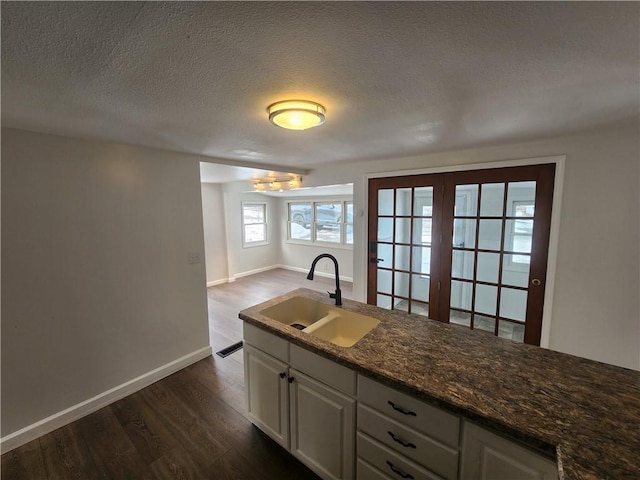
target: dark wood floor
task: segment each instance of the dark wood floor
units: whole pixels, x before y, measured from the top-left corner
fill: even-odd
[[[1,456],[2,480],[43,479],[239,479],[245,480],[318,479],[315,475],[247,421],[244,404],[243,359],[241,350],[223,359],[214,355],[192,365],[140,391],[64,427]],[[237,316],[239,310],[302,286],[323,291],[335,288],[332,280],[318,277],[313,282],[307,281],[305,274],[284,270],[274,270],[238,279],[235,283],[208,288],[210,338],[214,352],[242,339],[242,325]],[[344,284],[343,291],[344,298],[351,298],[351,284]]]

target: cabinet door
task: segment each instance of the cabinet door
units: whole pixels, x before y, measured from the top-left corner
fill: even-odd
[[[289,408],[287,376],[288,372],[288,365],[248,345],[244,346],[245,386],[248,416],[251,422],[262,430],[273,439],[285,448],[289,448]]]
[[[475,425],[465,422],[464,433],[462,472],[461,480],[556,480],[558,472],[557,465],[553,462],[531,451]]]
[[[291,368],[290,375],[293,379],[290,389],[291,409],[291,452],[301,461],[323,478],[328,480],[349,479],[354,478],[355,410],[355,400]]]

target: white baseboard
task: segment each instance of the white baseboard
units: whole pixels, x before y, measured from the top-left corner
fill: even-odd
[[[184,356],[100,394],[12,433],[0,439],[0,453],[3,454],[67,424],[79,419],[131,394],[136,392],[169,375],[212,354],[212,348],[208,346]]]
[[[265,267],[239,273],[233,275],[233,278],[235,282],[235,279],[255,274],[282,267],[281,265],[273,265]]]
[[[227,278],[223,278],[223,279],[216,280],[207,282],[207,287],[210,287],[222,284],[229,283],[234,280],[232,280]]]
[[[284,265],[279,265],[275,268],[280,268],[292,271],[300,272],[305,274],[309,272],[309,268],[303,268]],[[313,274],[322,277],[330,278],[334,279],[334,274],[330,273],[323,272],[316,270]],[[340,275],[339,277],[341,281],[349,282],[353,283],[353,278]]]

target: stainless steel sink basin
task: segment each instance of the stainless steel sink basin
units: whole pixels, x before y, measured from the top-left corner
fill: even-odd
[[[300,329],[305,333],[343,347],[351,347],[381,322],[377,319],[331,306],[303,297],[293,297],[259,312],[272,319]]]

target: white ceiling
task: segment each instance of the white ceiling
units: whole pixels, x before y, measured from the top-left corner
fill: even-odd
[[[266,169],[312,168],[333,162],[394,157],[558,135],[637,118],[640,106],[639,2],[69,2],[2,2],[2,125],[15,128],[200,154],[226,160],[215,178],[252,177],[263,163]],[[300,97],[323,103],[328,116],[325,125],[302,132],[282,130],[268,123],[265,109],[272,101]],[[253,168],[246,171],[233,168],[246,162]]]

